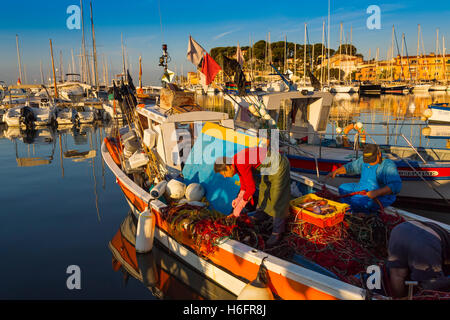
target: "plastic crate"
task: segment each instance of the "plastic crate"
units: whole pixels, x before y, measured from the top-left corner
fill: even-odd
[[[290,212],[296,216],[296,220],[302,220],[306,222],[310,223],[322,228],[329,227],[333,226],[343,221],[345,213],[350,207],[348,204],[339,203],[328,199],[319,197],[314,194],[309,194],[290,201]],[[308,198],[315,200],[326,200],[329,205],[336,207],[336,212],[324,215],[319,215],[298,206]]]

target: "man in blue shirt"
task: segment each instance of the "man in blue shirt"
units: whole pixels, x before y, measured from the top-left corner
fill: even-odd
[[[390,206],[396,199],[395,195],[400,192],[402,184],[396,165],[391,159],[382,159],[382,155],[377,145],[373,144],[366,144],[363,152],[363,156],[329,173],[329,178],[335,178],[336,174],[361,175],[361,180],[357,183],[348,183],[342,184],[339,188],[340,195],[347,195],[355,192],[366,191],[366,195],[358,194],[342,198],[342,202],[348,203],[354,212],[372,213],[380,209],[378,203],[373,199],[377,198],[384,207]]]

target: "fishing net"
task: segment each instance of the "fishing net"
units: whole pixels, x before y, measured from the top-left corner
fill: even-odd
[[[213,210],[209,210],[203,207],[186,204],[168,207],[163,213],[162,218],[169,224],[169,233],[182,244],[186,238],[191,241],[193,249],[201,256],[206,257],[213,253],[218,245],[230,238],[237,225],[236,221],[232,219],[228,219],[220,213]]]

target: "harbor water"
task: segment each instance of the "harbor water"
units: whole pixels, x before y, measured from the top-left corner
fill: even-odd
[[[4,126],[0,127],[0,170],[2,179],[0,216],[2,220],[0,238],[2,245],[3,276],[0,287],[0,299],[156,299],[148,288],[130,276],[127,282],[120,270],[114,271],[112,264],[112,254],[107,245],[117,232],[129,209],[124,197],[113,176],[102,160],[100,150],[101,142],[111,129],[100,124],[78,128],[42,129],[31,132],[26,132]],[[445,93],[417,95],[386,95],[371,97],[352,95],[335,95],[326,137],[333,138],[337,127],[342,127],[350,123],[359,121],[363,123],[366,132],[378,143],[407,145],[406,139],[391,134],[401,134],[415,146],[445,148],[449,146],[447,138],[434,138],[423,135],[424,128],[430,127],[420,119],[422,112],[431,103],[450,102],[450,95]],[[233,112],[220,96],[205,96],[198,98],[198,103],[209,109],[217,109]],[[68,266],[78,266],[81,274],[81,290],[71,290],[68,285]],[[416,213],[450,224],[449,213],[435,212],[431,209]],[[448,130],[446,125],[433,130]],[[387,132],[387,136],[374,135]]]

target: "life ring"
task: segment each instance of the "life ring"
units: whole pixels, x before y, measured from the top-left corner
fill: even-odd
[[[348,142],[347,134],[352,130],[356,130],[358,132],[360,139],[361,142],[365,144],[366,142],[366,135],[362,126],[360,127],[352,123],[351,123],[343,129],[342,134],[343,132],[342,136],[343,140]]]

